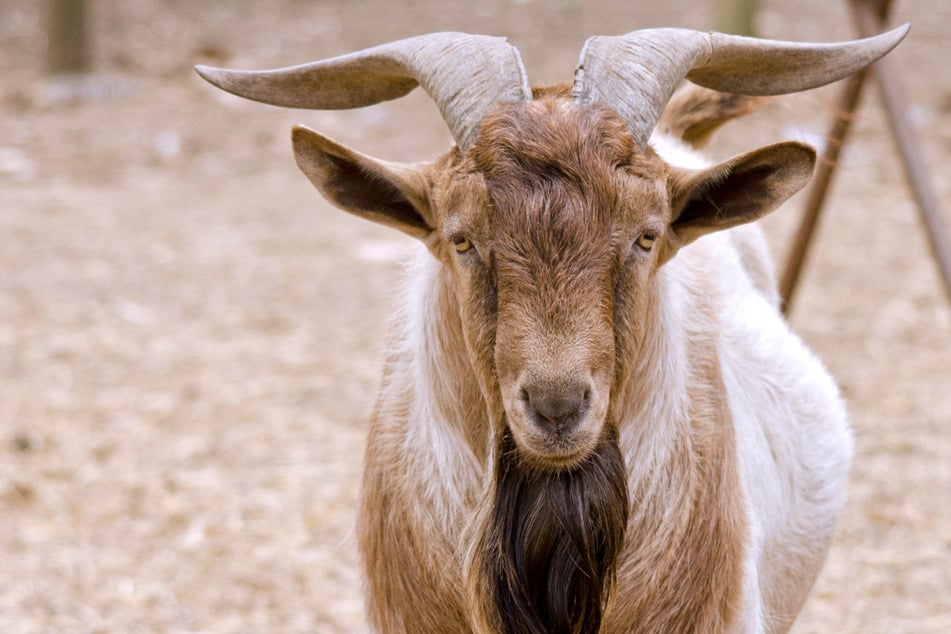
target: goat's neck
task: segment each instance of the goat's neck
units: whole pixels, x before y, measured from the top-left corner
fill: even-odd
[[[679,438],[690,432],[690,403],[687,392],[692,380],[691,359],[711,351],[696,350],[694,346],[707,343],[702,341],[694,342],[684,326],[687,319],[707,319],[707,307],[701,306],[682,278],[677,262],[671,262],[660,270],[651,288],[637,340],[619,341],[619,352],[619,375],[613,396],[612,417],[617,423],[624,455],[634,478],[640,471],[650,471],[653,464],[666,462],[676,448]]]
[[[736,460],[733,422],[728,410],[715,337],[716,307],[709,304],[710,293],[695,292],[691,285],[709,283],[699,270],[685,270],[678,261],[661,268],[654,290],[658,295],[652,305],[659,308],[648,316],[643,347],[625,390],[620,391],[617,411],[621,448],[627,464],[631,508],[625,551],[618,571],[619,585],[639,589],[613,607],[614,618],[639,620],[645,631],[724,631],[735,617],[739,589],[735,582],[743,565],[746,522]],[[701,586],[697,579],[717,579],[717,584]],[[664,570],[668,576],[659,580],[657,570]]]

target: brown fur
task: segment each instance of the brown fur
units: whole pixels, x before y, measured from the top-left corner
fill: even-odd
[[[618,209],[617,188],[611,177],[615,167],[628,163],[634,153],[620,121],[606,129],[600,112],[563,110],[561,101],[545,99],[525,106],[534,112],[519,115],[504,109],[484,123],[482,133],[470,157],[485,183],[494,213],[491,222],[493,260],[486,266],[498,296],[493,360],[501,384],[516,382],[523,368],[591,367],[610,378],[614,368],[613,298],[609,297],[619,273],[610,215]],[[482,580],[479,600],[490,630],[504,632],[596,632],[600,627],[602,612],[614,579],[614,568],[626,525],[627,500],[624,470],[612,425],[593,435],[584,461],[566,470],[554,470],[547,463],[534,461],[530,452],[518,451],[506,418],[495,448],[494,508],[482,529],[478,554],[469,569]]]
[[[689,83],[685,88],[675,93],[666,106],[657,124],[657,129],[675,138],[679,138],[692,147],[699,148],[706,146],[714,134],[722,125],[735,118],[751,113],[760,107],[768,98],[715,92]]]

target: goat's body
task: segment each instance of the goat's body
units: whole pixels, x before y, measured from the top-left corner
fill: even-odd
[[[772,269],[758,228],[748,226],[708,236],[685,248],[658,272],[654,290],[659,314],[654,314],[649,332],[651,351],[632,373],[630,393],[617,395],[619,442],[626,463],[631,510],[625,546],[617,565],[617,584],[604,617],[604,632],[685,631],[783,632],[791,625],[818,573],[842,505],[852,444],[845,413],[834,383],[820,363],[789,330],[778,311]],[[368,575],[369,613],[384,632],[461,632],[473,629],[466,590],[468,563],[492,486],[491,432],[485,405],[466,354],[458,308],[445,269],[422,249],[413,261],[384,376],[384,385],[370,430],[359,535]]]

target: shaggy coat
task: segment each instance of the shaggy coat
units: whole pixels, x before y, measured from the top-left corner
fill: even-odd
[[[844,495],[852,443],[835,383],[786,326],[777,308],[773,271],[759,230],[749,225],[694,238],[737,221],[710,220],[709,207],[752,221],[790,193],[768,180],[760,163],[697,182],[711,168],[677,139],[656,136],[643,154],[608,110],[570,106],[553,92],[540,91],[530,105],[505,106],[488,119],[467,155],[452,153],[429,166],[348,169],[366,159],[320,141],[320,156],[346,154],[314,181],[355,208],[353,181],[365,185],[371,172],[374,210],[382,197],[413,224],[437,225],[410,266],[368,440],[358,541],[367,567],[368,613],[380,632],[783,632],[791,626],[822,563]],[[568,386],[580,367],[591,393],[578,409],[593,411],[584,421],[544,432],[518,418],[520,384]],[[315,137],[295,140],[304,172],[315,174],[305,152]],[[730,200],[745,198],[750,210],[731,211]]]

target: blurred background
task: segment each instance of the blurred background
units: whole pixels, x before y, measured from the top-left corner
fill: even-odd
[[[93,0],[58,27],[50,11],[76,2],[5,0],[0,4],[0,632],[362,632],[360,583],[352,531],[366,425],[378,382],[384,327],[393,306],[407,239],[329,208],[297,170],[290,151],[289,128],[302,122],[360,150],[390,160],[424,160],[448,149],[451,137],[421,90],[401,100],[353,112],[290,111],[239,100],[205,85],[191,70],[195,63],[254,69],[306,62],[429,31],[458,30],[508,36],[520,49],[534,84],[569,80],[585,37],[655,26],[712,29],[723,20],[713,0],[318,1]],[[792,326],[830,367],[848,399],[858,443],[850,498],[831,556],[795,632],[950,632],[951,616],[951,312],[872,84],[855,119],[791,313]],[[890,58],[946,224],[951,224],[951,6],[944,0],[896,0],[891,23],[913,22],[912,33]],[[778,100],[721,132],[711,151],[715,159],[790,137],[823,145],[842,86]],[[855,37],[845,0],[761,0],[749,27],[763,37],[831,42]],[[779,262],[787,254],[803,204],[800,196],[764,222]],[[75,42],[78,19],[86,24],[85,38]]]

